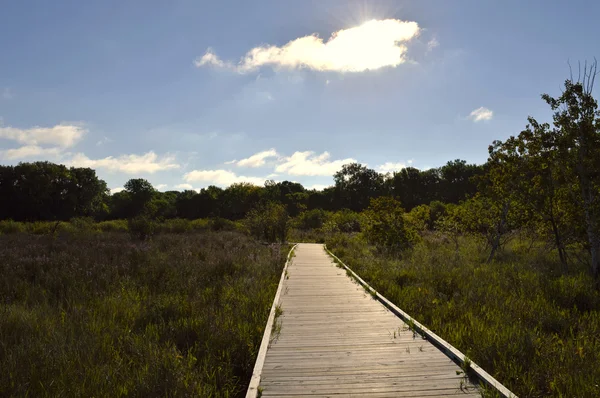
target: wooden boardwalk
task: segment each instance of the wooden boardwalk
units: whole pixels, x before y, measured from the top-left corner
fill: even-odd
[[[263,364],[260,385],[263,397],[271,396],[290,397],[301,396],[322,397],[361,396],[378,397],[424,397],[479,396],[479,390],[457,373],[461,368],[430,343],[413,334],[404,322],[367,293],[362,287],[346,275],[346,271],[336,266],[320,244],[299,244],[285,276],[279,301],[283,313],[275,321],[280,332],[273,335]]]

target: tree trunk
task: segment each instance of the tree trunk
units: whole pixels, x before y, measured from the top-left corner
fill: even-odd
[[[557,248],[560,260],[566,273],[568,270],[568,266],[567,262],[566,253],[560,234],[558,227],[554,219],[553,214],[551,214],[551,218],[550,220],[555,239],[555,243]]]

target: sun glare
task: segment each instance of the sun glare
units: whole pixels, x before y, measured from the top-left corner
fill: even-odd
[[[198,67],[209,65],[215,67],[232,69],[242,73],[253,71],[263,66],[271,66],[275,68],[304,68],[322,71],[353,72],[359,72],[378,69],[384,67],[394,67],[406,61],[405,55],[407,50],[406,43],[418,35],[421,30],[416,22],[393,19],[378,20],[372,19],[358,26],[335,32],[326,40],[314,34],[295,39],[280,47],[267,45],[256,47],[247,52],[238,64],[234,64],[228,61],[223,61],[209,49],[202,58],[195,62]]]

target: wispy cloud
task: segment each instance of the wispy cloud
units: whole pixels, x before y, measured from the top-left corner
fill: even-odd
[[[429,52],[431,51],[440,45],[439,41],[435,38],[433,38],[427,42],[427,51]]]
[[[26,145],[14,149],[0,150],[0,158],[5,160],[9,160],[24,159],[35,157],[42,158],[53,158],[59,156],[62,152],[63,148],[54,147],[46,148],[35,145]]]
[[[349,158],[330,161],[330,155],[327,151],[317,156],[314,151],[306,151],[304,152],[296,152],[291,156],[282,159],[282,163],[276,166],[275,171],[279,173],[286,173],[290,175],[303,176],[330,176],[342,168],[344,164],[356,162],[355,159]]]
[[[407,166],[403,163],[398,162],[398,163],[391,162],[387,162],[377,167],[377,171],[381,173],[386,173],[395,172],[401,170]]]
[[[245,182],[257,185],[263,185],[266,179],[259,177],[240,176],[230,171],[219,169],[217,170],[194,170],[185,174],[182,178],[187,182],[199,182],[212,184],[222,186],[228,186],[235,183]]]
[[[471,112],[468,118],[475,122],[483,121],[487,121],[492,119],[494,114],[492,110],[489,109],[484,107],[481,107],[476,109]]]
[[[103,138],[96,142],[96,146],[100,146],[110,143],[114,141],[108,137],[104,136]]]
[[[110,188],[110,193],[113,194],[120,192],[126,189],[123,187],[116,187],[111,189]]]
[[[306,68],[321,71],[350,72],[359,72],[378,69],[384,67],[396,67],[406,61],[407,43],[419,34],[420,28],[416,22],[405,21],[394,19],[372,20],[359,26],[334,32],[326,41],[314,34],[295,39],[280,47],[273,45],[265,45],[253,48],[247,52],[237,64],[230,61],[222,61],[210,47],[203,56],[196,59],[194,63],[197,67],[210,66],[218,68],[227,69],[242,73],[253,71],[264,66],[289,69]]]
[[[160,171],[176,169],[180,168],[180,165],[176,163],[175,158],[168,155],[160,157],[152,151],[141,155],[129,154],[116,157],[110,156],[100,159],[91,159],[81,153],[76,154],[71,158],[65,161],[65,164],[81,167],[87,167],[106,170],[113,172],[120,172],[128,174],[152,174]]]
[[[70,124],[62,123],[51,127],[35,127],[27,129],[22,129],[8,126],[4,127],[0,126],[0,139],[5,139],[10,140],[27,145],[50,145],[63,148],[68,148],[74,146],[88,131],[80,124]]]
[[[166,184],[159,184],[155,186],[156,189],[160,191],[162,191],[168,187],[168,185]]]
[[[271,149],[262,151],[251,156],[247,158],[232,162],[241,167],[249,167],[254,168],[263,166],[266,162],[266,159],[271,158],[277,157],[278,155],[275,149]],[[226,164],[230,164],[230,162],[226,162]]]

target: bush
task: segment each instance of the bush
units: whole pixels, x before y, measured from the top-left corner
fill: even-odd
[[[76,218],[72,218],[69,222],[71,226],[80,231],[91,231],[94,227],[94,219],[91,217],[74,217]]]
[[[5,234],[7,234],[20,233],[25,231],[25,227],[23,223],[14,221],[9,219],[10,220],[4,220],[0,221],[0,233]]]
[[[269,242],[285,242],[287,237],[288,227],[288,221],[289,217],[285,208],[282,204],[272,202],[258,207],[249,212],[245,220],[245,224],[251,235],[258,239],[263,239]]]
[[[429,205],[420,205],[415,207],[408,213],[404,214],[406,224],[415,230],[419,231],[423,231],[427,229],[431,229],[430,223],[431,215],[431,211]]]
[[[156,232],[157,228],[156,222],[145,216],[137,216],[139,217],[132,218],[128,220],[128,229],[132,237],[137,239],[144,240],[148,239]]]
[[[128,222],[125,220],[112,220],[110,221],[104,221],[96,224],[95,227],[98,230],[104,232],[128,232]]]
[[[365,236],[369,242],[380,248],[384,248],[388,250],[397,251],[405,249],[411,246],[413,238],[405,226],[404,221],[404,211],[401,206],[400,202],[390,197],[379,197],[381,198],[372,199],[366,213],[367,218],[366,227],[364,232]]]
[[[344,209],[337,212],[331,214],[329,219],[323,226],[324,231],[331,233],[342,232],[361,232],[361,226],[364,222],[364,217],[360,214],[347,209]]]
[[[324,210],[320,209],[314,209],[312,210],[303,212],[299,214],[295,221],[296,227],[302,230],[318,229],[322,227],[325,222],[327,218],[327,214]]]
[[[54,234],[59,228],[62,223],[59,221],[54,222],[48,221],[38,221],[34,222],[25,224],[26,228],[26,232],[37,235],[43,235]]]
[[[192,228],[191,221],[184,219],[168,219],[159,225],[160,232],[179,233],[184,233],[190,231]]]
[[[234,231],[237,229],[237,225],[232,221],[224,218],[216,217],[218,218],[210,219],[208,222],[208,226],[210,230],[215,231]]]
[[[195,231],[202,230],[209,230],[210,228],[210,224],[209,220],[205,219],[198,219],[190,221],[190,226],[192,230],[197,230]]]

